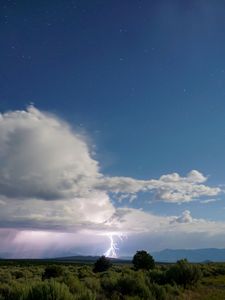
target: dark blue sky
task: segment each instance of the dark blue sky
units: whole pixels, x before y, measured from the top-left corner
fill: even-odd
[[[225,147],[225,2],[221,0],[216,1],[154,0],[130,0],[40,1],[8,1],[2,0],[0,4],[0,33],[1,39],[0,58],[0,111],[22,109],[32,102],[38,109],[52,112],[58,115],[80,130],[85,130],[97,147],[97,156],[104,174],[142,178],[156,178],[166,173],[177,172],[183,175],[193,169],[197,169],[206,175],[210,175],[209,182],[213,184],[225,184],[224,161]],[[223,204],[218,204],[216,214],[223,219],[221,208]],[[165,211],[170,211],[172,204],[165,204]],[[163,207],[157,206],[155,210],[160,211]]]

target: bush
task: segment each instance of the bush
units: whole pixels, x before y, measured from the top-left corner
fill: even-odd
[[[107,298],[105,299],[109,299],[112,298],[112,295],[117,294],[118,294],[116,290],[118,280],[119,276],[118,273],[111,273],[106,272],[108,273],[103,273],[100,280],[101,286]]]
[[[7,272],[0,273],[0,283],[10,283],[12,280],[12,276],[10,272],[6,271]]]
[[[96,272],[103,272],[109,269],[112,265],[112,264],[109,258],[104,257],[106,256],[102,256],[95,262],[93,271]]]
[[[150,287],[150,289],[155,298],[155,299],[160,300],[165,300],[167,299],[167,295],[166,291],[164,287],[156,284],[152,284]]]
[[[186,259],[182,259],[184,260],[180,260],[167,271],[166,275],[168,282],[173,282],[179,285],[181,285],[185,288],[189,285],[194,285],[198,282],[202,275],[200,270],[197,265],[190,264]]]
[[[156,283],[160,285],[162,285],[166,283],[167,282],[166,273],[165,271],[157,270],[156,269],[154,270],[149,271],[149,278],[152,283]]]
[[[93,276],[92,270],[90,266],[87,266],[85,265],[81,267],[78,269],[78,275],[79,279],[84,279],[82,278]]]
[[[46,267],[44,272],[42,276],[43,281],[45,279],[47,279],[59,277],[63,275],[63,270],[62,266],[52,265],[50,265]]]
[[[8,284],[2,283],[4,284],[0,284],[0,295],[1,295],[3,299],[9,299],[9,297],[11,290],[10,286]]]
[[[21,270],[16,270],[12,272],[11,271],[12,276],[16,279],[25,278],[26,277],[26,273],[24,270],[24,272]]]
[[[24,284],[18,284],[18,283],[13,281],[10,285],[5,285],[7,284],[0,285],[0,295],[1,295],[3,299],[8,300],[23,300],[22,296],[26,294],[28,290],[28,286]]]
[[[87,289],[94,291],[100,291],[100,283],[99,279],[96,278],[92,276],[93,277],[85,277],[82,281],[86,288]]]
[[[150,254],[143,250],[139,251],[137,251],[133,258],[132,262],[136,270],[142,269],[149,270],[154,268],[155,267],[155,263],[153,258]]]
[[[139,276],[135,276],[135,274],[133,274],[122,276],[118,280],[116,289],[123,295],[133,296],[137,296],[137,295],[142,299],[154,299],[151,292],[146,284],[144,276],[141,273],[137,275]]]
[[[84,289],[85,288],[83,283],[76,277],[70,274],[68,275],[63,278],[63,282],[67,285],[69,289],[72,294],[77,294],[81,293]]]
[[[53,280],[42,282],[41,282],[32,286],[26,294],[21,297],[21,300],[53,300],[51,299],[58,300],[72,300],[74,299],[71,293],[69,292],[69,288],[64,284],[62,284]]]

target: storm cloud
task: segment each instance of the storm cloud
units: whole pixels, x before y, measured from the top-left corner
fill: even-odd
[[[206,185],[207,177],[197,170],[193,170],[183,177],[176,173],[163,175],[158,179],[139,180],[128,177],[110,177],[104,175],[100,168],[100,164],[91,154],[90,147],[85,136],[77,132],[66,123],[54,115],[39,110],[30,105],[27,110],[15,111],[0,114],[0,223],[1,233],[4,237],[4,243],[9,244],[8,238],[18,244],[27,242],[21,238],[23,232],[51,232],[47,234],[57,241],[56,234],[79,234],[102,237],[109,232],[118,233],[123,233],[127,235],[153,233],[180,230],[186,232],[199,231],[208,232],[215,230],[214,223],[195,219],[191,217],[191,212],[186,210],[181,216],[160,216],[153,213],[130,207],[120,207],[121,201],[128,197],[138,202],[138,192],[149,193],[157,201],[176,203],[181,203],[219,195],[223,191],[218,187],[213,187]],[[111,199],[111,195],[119,201],[115,204]],[[76,247],[80,246],[79,241],[74,239]],[[48,238],[44,244],[49,245]],[[92,243],[93,237],[88,241]],[[223,223],[221,228],[225,227]]]

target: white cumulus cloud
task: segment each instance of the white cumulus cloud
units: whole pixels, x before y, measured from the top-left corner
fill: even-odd
[[[89,236],[110,232],[124,232],[128,234],[143,233],[152,233],[181,230],[191,232],[198,229],[212,231],[216,229],[216,224],[193,219],[188,209],[180,216],[158,216],[151,213],[129,207],[125,208],[118,207],[125,197],[133,201],[138,201],[138,192],[144,192],[152,194],[155,200],[178,203],[191,201],[197,198],[216,196],[221,192],[220,188],[206,185],[207,177],[198,171],[193,170],[183,177],[176,173],[163,175],[157,179],[138,180],[130,177],[109,177],[100,172],[99,162],[91,156],[91,152],[85,137],[75,131],[65,122],[61,120],[54,115],[40,111],[31,105],[25,111],[13,111],[0,114],[0,225],[6,241],[5,230],[10,230],[10,238],[22,236],[12,230],[31,231],[41,232],[45,231],[70,233],[74,232],[78,234],[89,232]],[[110,198],[111,192],[118,200],[118,204],[114,206]],[[14,239],[18,244],[18,239]]]

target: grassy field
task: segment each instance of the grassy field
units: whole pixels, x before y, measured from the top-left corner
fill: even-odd
[[[182,264],[156,264],[155,268],[151,270],[135,270],[131,264],[115,264],[105,272],[93,272],[93,264],[89,263],[87,264],[79,261],[71,262],[61,262],[42,260],[0,260],[0,300],[97,300],[133,300],[145,299],[160,300],[176,300],[193,299],[214,300],[225,299],[225,264],[214,263],[200,264],[189,264],[187,261]]]

